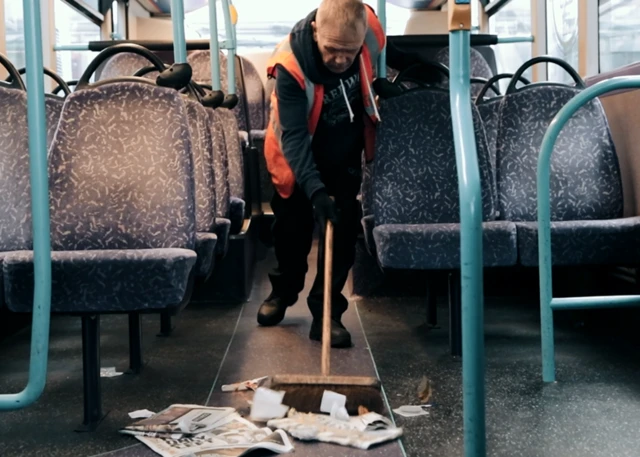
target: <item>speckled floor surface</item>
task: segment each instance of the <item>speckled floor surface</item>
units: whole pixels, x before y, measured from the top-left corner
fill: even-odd
[[[149,457],[156,455],[129,437],[118,434],[116,429],[129,422],[127,412],[143,408],[158,410],[174,402],[247,405],[241,397],[230,397],[218,391],[221,383],[272,373],[313,369],[320,347],[306,338],[310,321],[304,300],[291,310],[280,327],[258,330],[254,315],[269,289],[266,272],[273,259],[271,254],[259,267],[251,301],[243,305],[189,306],[176,321],[177,328],[170,338],[157,338],[158,317],[144,316],[145,371],[137,376],[125,375],[103,380],[103,408],[110,413],[94,434],[79,434],[72,430],[82,419],[82,384],[80,322],[78,318],[59,317],[53,318],[48,384],[40,402],[25,410],[0,414],[0,456],[92,456]],[[486,300],[487,395],[487,456],[620,457],[640,455],[636,424],[640,423],[640,354],[631,329],[622,334],[608,321],[607,332],[596,333],[602,314],[595,313],[583,326],[574,325],[581,320],[558,319],[557,344],[558,384],[543,385],[540,375],[538,313],[534,299],[504,298]],[[401,442],[408,456],[462,456],[461,361],[448,355],[447,310],[442,302],[439,311],[441,330],[427,330],[424,325],[425,310],[423,298],[356,298],[344,324],[353,332],[355,348],[337,351],[335,368],[343,373],[370,374],[374,369],[366,342],[368,341],[392,408],[415,401],[417,384],[425,374],[435,387],[430,415],[413,418],[394,417],[406,432]],[[0,343],[0,392],[13,392],[24,387],[30,333],[24,330]],[[102,367],[128,368],[127,317],[109,316],[102,319]],[[365,452],[331,445],[312,446],[293,441],[298,456],[402,456],[402,450],[397,442]],[[361,319],[367,339],[359,330]],[[311,272],[315,262],[310,258]]]

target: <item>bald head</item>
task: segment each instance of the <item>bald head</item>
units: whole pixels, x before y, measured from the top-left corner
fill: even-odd
[[[347,70],[352,65],[364,42],[367,26],[367,13],[362,0],[323,0],[317,11],[315,20],[312,24],[314,31],[314,38],[322,55],[325,66],[335,73],[341,73]]]

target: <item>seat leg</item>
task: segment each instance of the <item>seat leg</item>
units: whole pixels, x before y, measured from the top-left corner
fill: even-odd
[[[142,344],[142,340],[141,317],[140,313],[131,313],[128,315],[129,319],[129,340],[130,362],[130,367],[126,374],[140,374],[143,367]]]
[[[157,335],[161,337],[166,337],[170,336],[174,328],[172,322],[172,316],[167,312],[162,312],[160,315],[160,333]]]
[[[431,329],[439,329],[438,323],[437,310],[437,291],[436,287],[437,281],[435,277],[430,277],[427,286],[427,327]]]
[[[84,413],[84,422],[75,429],[79,432],[94,432],[105,416],[102,411],[101,390],[100,363],[100,315],[84,315],[82,319],[83,364]]]
[[[450,351],[453,356],[462,356],[462,336],[461,301],[461,279],[459,271],[454,271],[449,276],[449,329]]]

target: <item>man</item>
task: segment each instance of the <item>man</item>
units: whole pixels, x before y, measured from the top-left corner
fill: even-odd
[[[320,228],[318,271],[307,301],[313,318],[309,338],[320,342],[322,333],[324,241],[324,230],[327,219],[334,223],[331,342],[333,347],[351,347],[351,336],[340,320],[349,302],[341,293],[355,258],[355,245],[359,228],[357,195],[361,185],[361,158],[363,149],[367,161],[373,160],[375,125],[379,118],[372,86],[378,57],[386,42],[384,30],[372,9],[358,0],[323,0],[320,6],[297,24],[286,39],[278,45],[268,64],[268,76],[277,79],[271,101],[271,119],[265,140],[264,156],[276,190],[271,204],[275,218],[273,236],[278,267],[270,275],[273,290],[258,312],[258,323],[264,326],[278,325],[284,317],[287,307],[295,304],[302,289],[308,268],[307,257],[311,249],[315,218]],[[393,49],[389,62],[395,59],[398,69],[416,61],[416,56],[402,56]]]

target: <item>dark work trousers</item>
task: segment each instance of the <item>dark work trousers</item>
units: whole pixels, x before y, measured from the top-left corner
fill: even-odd
[[[274,295],[282,297],[292,297],[303,291],[305,276],[308,270],[307,258],[312,246],[315,223],[312,204],[300,187],[296,185],[295,190],[289,198],[285,199],[275,192],[271,204],[275,219],[272,230],[274,246],[278,265],[275,271],[270,274]],[[349,186],[353,188],[344,195],[334,195],[338,222],[334,227],[332,291],[332,318],[339,321],[342,314],[347,310],[348,301],[341,293],[355,259],[355,248],[359,226],[357,200],[357,186]],[[312,316],[317,319],[321,319],[323,310],[324,270],[324,239],[319,239],[317,273],[307,301]]]

